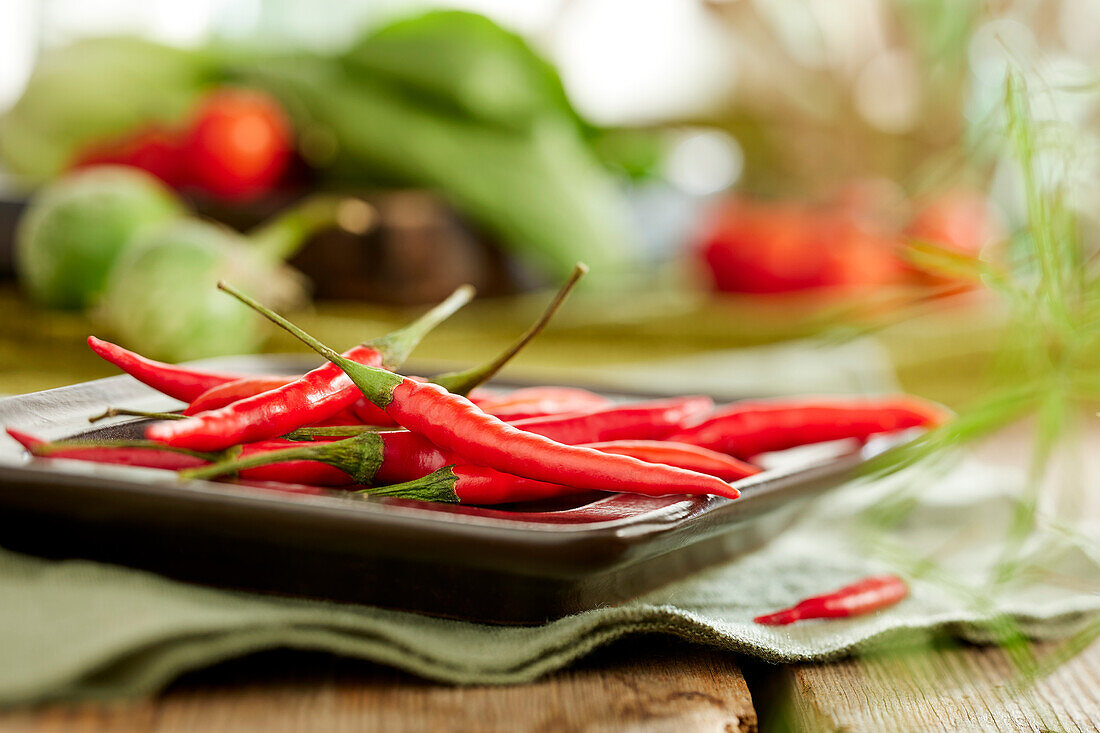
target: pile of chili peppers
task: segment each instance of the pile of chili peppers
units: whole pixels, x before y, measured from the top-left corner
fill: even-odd
[[[586,268],[579,266],[539,320],[505,352],[481,366],[428,378],[401,375],[399,369],[419,340],[472,298],[472,289],[465,286],[405,328],[337,353],[225,283],[218,286],[300,338],[329,361],[302,376],[223,373],[160,363],[91,336],[87,342],[97,354],[147,385],[187,404],[180,414],[156,414],[143,440],[45,442],[12,427],[7,432],[33,455],[174,470],[186,478],[238,480],[255,485],[343,488],[348,494],[485,505],[522,502],[589,492],[631,492],[649,495],[688,494],[738,498],[737,482],[762,470],[750,462],[761,454],[818,442],[844,439],[865,440],[875,434],[940,424],[948,416],[942,408],[913,397],[802,399],[738,402],[717,408],[708,397],[693,396],[620,404],[586,390],[553,386],[530,387],[505,393],[480,387],[544,327]],[[825,607],[761,617],[764,624],[833,612]]]

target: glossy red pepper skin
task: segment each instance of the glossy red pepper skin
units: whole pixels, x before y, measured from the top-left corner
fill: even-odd
[[[754,618],[755,623],[767,625],[786,625],[800,620],[848,617],[870,613],[896,604],[908,596],[909,588],[902,579],[894,575],[884,575],[866,578],[831,593],[806,599],[792,607]]]
[[[184,411],[184,415],[193,415],[201,412],[219,409],[234,402],[278,388],[296,379],[294,376],[248,376],[232,381],[217,385],[207,390],[194,399]]]
[[[690,445],[680,445],[655,441],[608,441],[580,445],[605,453],[632,457],[647,463],[656,463],[714,476],[725,481],[735,481],[757,473],[760,469],[725,455]],[[387,484],[407,481],[425,476],[449,464],[462,462],[461,458],[440,449],[423,437],[408,431],[394,431],[379,433],[383,446],[383,460],[375,476],[375,484]]]
[[[720,409],[693,425],[667,436],[669,440],[697,445],[745,459],[767,452],[784,450],[802,445],[842,439],[866,439],[872,435],[918,427],[931,427],[943,423],[950,415],[944,408],[910,396],[899,396],[890,398],[806,399],[783,399],[755,402],[739,402]]]
[[[205,392],[217,386],[240,379],[244,375],[212,372],[169,364],[149,359],[109,342],[90,336],[87,343],[97,355],[116,366],[142,383],[176,399],[189,403]]]
[[[558,442],[572,445],[613,440],[661,440],[684,427],[690,421],[710,412],[715,403],[708,397],[698,395],[622,405],[589,412],[529,418],[512,422],[515,427],[544,436]]]
[[[728,484],[714,477],[661,464],[649,464],[631,457],[601,453],[592,449],[566,445],[515,427],[483,412],[464,397],[453,395],[437,385],[420,382],[390,374],[382,396],[375,401],[399,424],[424,437],[445,451],[450,451],[472,463],[526,478],[596,491],[624,491],[658,496],[678,493],[705,494],[736,498],[740,494]]]
[[[382,443],[383,453],[381,463],[375,475],[373,484],[389,484],[413,480],[427,475],[449,464],[459,460],[442,450],[420,435],[409,431],[401,430],[379,433]]]
[[[281,436],[301,426],[322,421],[351,406],[361,395],[347,375],[337,366],[328,362],[303,376],[278,388],[230,404],[220,409],[194,415],[185,420],[156,424],[149,428],[149,438],[180,447],[193,446],[192,450],[213,451],[244,443],[249,443]],[[381,366],[383,355],[371,346],[359,345],[343,353],[347,359],[369,366]]]
[[[457,480],[453,488],[460,504],[488,505],[532,501],[586,493],[571,486],[522,478],[479,466],[467,465],[457,465],[452,468]]]
[[[504,395],[471,395],[470,400],[484,411],[507,421],[549,415],[588,411],[610,407],[613,403],[609,398],[583,389],[549,386],[540,386],[518,389]]]
[[[382,410],[365,398],[360,395],[356,401],[348,408],[349,414],[353,416],[355,420],[362,424],[389,427],[397,424]]]
[[[413,490],[406,494],[401,493],[398,487],[385,487],[380,490],[365,490],[365,494],[384,495],[423,500],[451,502],[472,505],[490,505],[525,502],[587,493],[571,486],[528,479],[500,472],[490,468],[472,465],[450,465],[434,474],[412,484],[423,484],[424,488]]]
[[[649,463],[660,463],[714,476],[725,481],[735,481],[760,472],[761,469],[727,455],[697,446],[666,441],[630,440],[588,443],[583,446],[607,453],[630,456]]]

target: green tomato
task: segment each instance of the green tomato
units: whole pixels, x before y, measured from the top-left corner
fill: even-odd
[[[16,268],[24,288],[37,303],[53,307],[78,308],[89,306],[101,291],[113,264],[137,237],[155,227],[183,215],[184,209],[177,197],[156,179],[136,169],[110,166],[80,171],[49,185],[36,195],[19,223],[16,235]]]
[[[140,239],[115,265],[99,305],[99,314],[120,342],[154,358],[177,361],[256,351],[267,335],[264,319],[215,287],[222,279],[267,302],[285,305],[301,300],[303,291],[295,272],[254,248],[248,240],[221,226],[195,219],[185,219],[173,222]]]

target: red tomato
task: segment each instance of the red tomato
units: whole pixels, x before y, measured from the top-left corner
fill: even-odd
[[[279,105],[267,95],[253,90],[224,89],[208,95],[199,105],[185,134],[182,147],[186,174],[186,184],[217,198],[236,201],[254,198],[270,190],[279,180],[288,166],[293,144],[291,127]]]
[[[701,254],[712,275],[715,288],[724,292],[777,293],[828,287],[851,288],[883,285],[897,280],[901,269],[896,253],[896,241],[848,211],[793,203],[769,203],[740,200],[727,203],[715,216],[702,239]]]
[[[820,285],[827,254],[815,245],[808,235],[812,228],[807,210],[788,204],[735,201],[721,208],[702,239],[702,255],[711,272],[716,289],[727,292],[772,293],[795,291]]]
[[[85,167],[97,165],[126,165],[141,169],[157,177],[170,186],[179,185],[181,174],[179,144],[176,136],[161,128],[149,127],[122,138],[94,145],[78,155],[72,167]]]

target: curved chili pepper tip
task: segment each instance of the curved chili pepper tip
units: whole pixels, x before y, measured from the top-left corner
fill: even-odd
[[[789,608],[770,614],[763,615],[753,618],[754,622],[763,625],[786,625],[801,620],[802,617],[796,608]]]
[[[152,360],[107,341],[89,335],[87,341],[88,345],[97,355],[148,386],[181,401],[189,402],[207,390],[219,384],[238,379],[242,375],[216,373]]]
[[[5,427],[5,431],[11,438],[15,440],[27,451],[33,453],[36,446],[42,445],[46,442],[30,434],[12,427]]]

